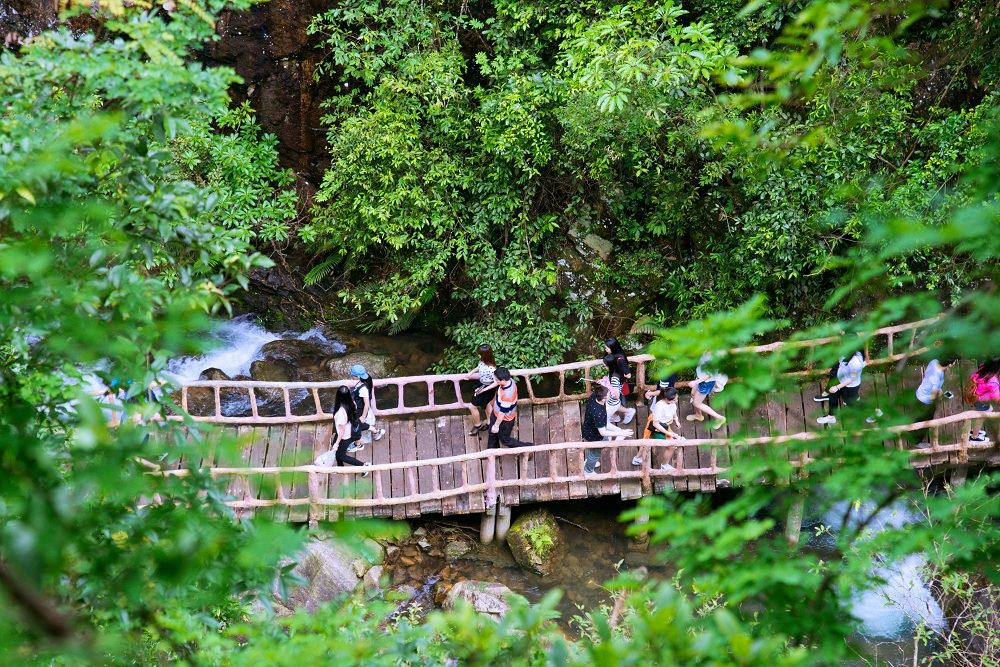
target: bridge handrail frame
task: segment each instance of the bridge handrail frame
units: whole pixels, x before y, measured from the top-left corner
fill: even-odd
[[[318,516],[317,507],[369,508],[434,501],[483,491],[487,508],[495,503],[503,488],[565,483],[641,479],[644,489],[648,489],[652,479],[719,475],[729,469],[718,466],[717,455],[719,447],[730,445],[763,445],[816,440],[825,437],[816,431],[776,436],[672,440],[634,439],[595,442],[577,441],[513,448],[491,449],[447,457],[365,466],[320,466],[314,465],[223,468],[209,468],[211,477],[229,476],[272,475],[278,477],[277,498],[227,501],[228,506],[236,510],[283,506],[291,507],[308,505],[310,518]],[[536,453],[580,450],[574,458],[575,467],[582,471],[583,449],[618,449],[626,447],[638,448],[643,462],[638,470],[622,471],[617,468],[617,456],[611,456],[610,471],[586,475],[582,473],[562,475],[550,471],[546,477],[526,478],[527,465],[521,464],[518,479],[497,479],[498,460],[502,458],[523,458]],[[907,450],[914,458],[954,452],[959,453],[959,461],[968,462],[968,451],[996,448],[993,442],[972,442],[968,433],[974,419],[1000,419],[1000,413],[969,410],[954,415],[913,423],[839,433],[840,438],[862,433],[883,432],[897,435],[927,429],[932,433],[928,448]],[[318,475],[346,475],[352,479],[363,473],[374,473],[374,498],[336,498],[320,497]],[[432,474],[432,492],[420,492],[417,482],[416,468],[439,467],[444,465],[459,465],[461,483],[450,489],[440,489],[440,475]],[[279,476],[290,474],[307,474],[309,496],[304,498],[286,498]],[[405,472],[405,483],[410,492],[405,496],[386,497],[379,473],[400,470]],[[708,468],[684,468],[684,448],[710,446],[710,464]],[[676,449],[674,471],[652,468],[652,449]],[[940,427],[963,422],[963,436],[957,443],[940,444]],[[485,462],[484,482],[469,483],[469,462]],[[192,473],[189,469],[162,470],[147,461],[142,463],[152,469],[148,474],[164,476],[186,476]],[[789,464],[799,469],[815,459],[804,451]],[[897,448],[903,448],[897,440]]]
[[[301,423],[332,420],[332,414],[324,411],[318,392],[352,384],[350,379],[319,382],[275,382],[248,380],[199,380],[181,384],[181,409],[189,414],[188,396],[190,389],[213,389],[214,415],[168,415],[166,419],[181,420],[188,418],[203,422],[250,425]],[[373,381],[374,387],[396,387],[396,407],[389,408],[379,407],[375,412],[380,416],[408,415],[466,409],[468,404],[461,399],[461,381],[479,380],[479,373],[464,373],[378,378]],[[524,380],[528,396],[519,400],[520,404],[545,404],[585,399],[588,395],[592,369],[604,365],[600,358],[578,362],[526,369],[511,369],[511,374]],[[875,329],[869,337],[886,336],[886,356],[870,359],[869,346],[865,344],[865,354],[868,365],[888,364],[927,351],[926,347],[914,348],[917,330],[937,322],[938,317]],[[810,348],[836,341],[838,337],[826,337],[816,339],[781,341],[762,345],[732,348],[730,354],[765,353],[784,348]],[[222,390],[247,389],[252,415],[235,417],[222,415]],[[260,416],[256,394],[258,390],[276,390],[282,392],[284,416]],[[557,396],[537,397],[531,377],[559,373],[559,392]],[[291,391],[310,391],[316,412],[306,415],[292,415]],[[647,364],[656,360],[651,354],[628,356],[629,361],[636,365],[636,380],[639,391],[648,388],[646,381]],[[405,387],[420,384],[426,385],[428,404],[419,406],[406,406],[404,399]],[[439,404],[435,400],[435,384],[451,383],[457,400]],[[566,374],[583,371],[584,391],[566,394]],[[894,340],[896,335],[908,331],[912,332],[906,351],[896,354]],[[787,374],[791,376],[807,377],[823,373],[826,369],[810,369]],[[679,387],[689,386],[692,382],[678,382]]]

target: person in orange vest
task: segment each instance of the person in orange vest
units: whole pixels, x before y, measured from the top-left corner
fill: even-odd
[[[495,379],[499,383],[493,404],[493,409],[490,418],[490,430],[487,448],[511,447],[530,446],[533,443],[520,441],[511,435],[517,416],[517,407],[518,393],[516,385],[509,370],[503,367],[498,367],[494,373]]]

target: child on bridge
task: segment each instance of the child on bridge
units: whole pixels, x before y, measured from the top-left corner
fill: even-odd
[[[511,435],[514,426],[516,422],[518,394],[517,387],[508,369],[501,367],[496,369],[494,375],[499,384],[492,407],[492,413],[490,417],[490,431],[487,448],[499,448],[501,444],[506,447],[532,446],[532,443],[520,441]]]

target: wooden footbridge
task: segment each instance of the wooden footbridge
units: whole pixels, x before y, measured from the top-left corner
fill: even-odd
[[[724,409],[728,422],[719,432],[683,418],[692,411],[685,390],[680,401],[681,432],[686,441],[640,440],[648,409],[641,404],[631,426],[635,438],[616,442],[586,443],[581,438],[581,402],[587,397],[593,369],[603,365],[599,360],[541,368],[512,370],[522,391],[515,437],[535,443],[532,447],[486,449],[486,434],[472,435],[463,395],[470,395],[477,376],[464,374],[375,379],[379,419],[388,434],[355,455],[371,467],[312,466],[314,458],[330,449],[333,416],[324,410],[334,389],[347,382],[310,383],[239,381],[195,381],[180,388],[181,407],[197,421],[215,423],[235,433],[243,444],[243,467],[222,467],[210,456],[197,463],[216,477],[229,479],[230,505],[237,513],[262,512],[280,520],[316,522],[348,515],[400,518],[429,514],[481,513],[525,503],[614,495],[629,499],[666,489],[709,492],[728,484],[727,467],[751,447],[780,447],[789,441],[815,439],[823,427],[815,424],[825,407],[811,399],[822,389],[824,371],[794,373],[790,390],[749,411],[730,405]],[[1000,451],[991,443],[970,442],[967,435],[973,419],[992,419],[1000,415],[964,410],[959,397],[943,401],[935,420],[888,429],[886,447],[905,448],[904,432],[931,428],[931,447],[912,450],[914,467],[966,465],[973,461],[1000,465]],[[934,319],[880,329],[875,333],[881,355],[869,359],[861,399],[866,409],[887,408],[889,397],[912,391],[920,381],[920,368],[912,366],[884,374],[874,370],[927,350],[915,349],[916,332]],[[583,475],[584,448],[602,448],[601,464],[596,475]],[[825,339],[742,348],[734,351],[768,353],[784,345],[810,348],[830,341]],[[647,368],[653,357],[631,356],[639,386],[646,386]],[[190,462],[184,462],[175,470],[160,470],[160,474],[185,475]],[[801,466],[810,460],[808,453],[796,454],[792,465]],[[243,414],[226,407],[243,397]],[[909,338],[902,352],[895,351],[900,337]],[[675,470],[660,470],[661,463],[671,463]],[[961,386],[955,369],[951,385]],[[638,453],[642,465],[631,465]]]

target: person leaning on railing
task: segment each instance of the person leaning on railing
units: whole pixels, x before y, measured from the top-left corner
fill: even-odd
[[[476,369],[471,373],[478,373],[480,385],[475,389],[474,396],[468,407],[472,420],[473,425],[469,435],[477,435],[480,431],[485,431],[490,427],[491,405],[499,385],[495,377],[497,365],[492,347],[485,343],[480,345],[477,349],[480,359]],[[480,419],[479,408],[485,410],[485,417]]]

